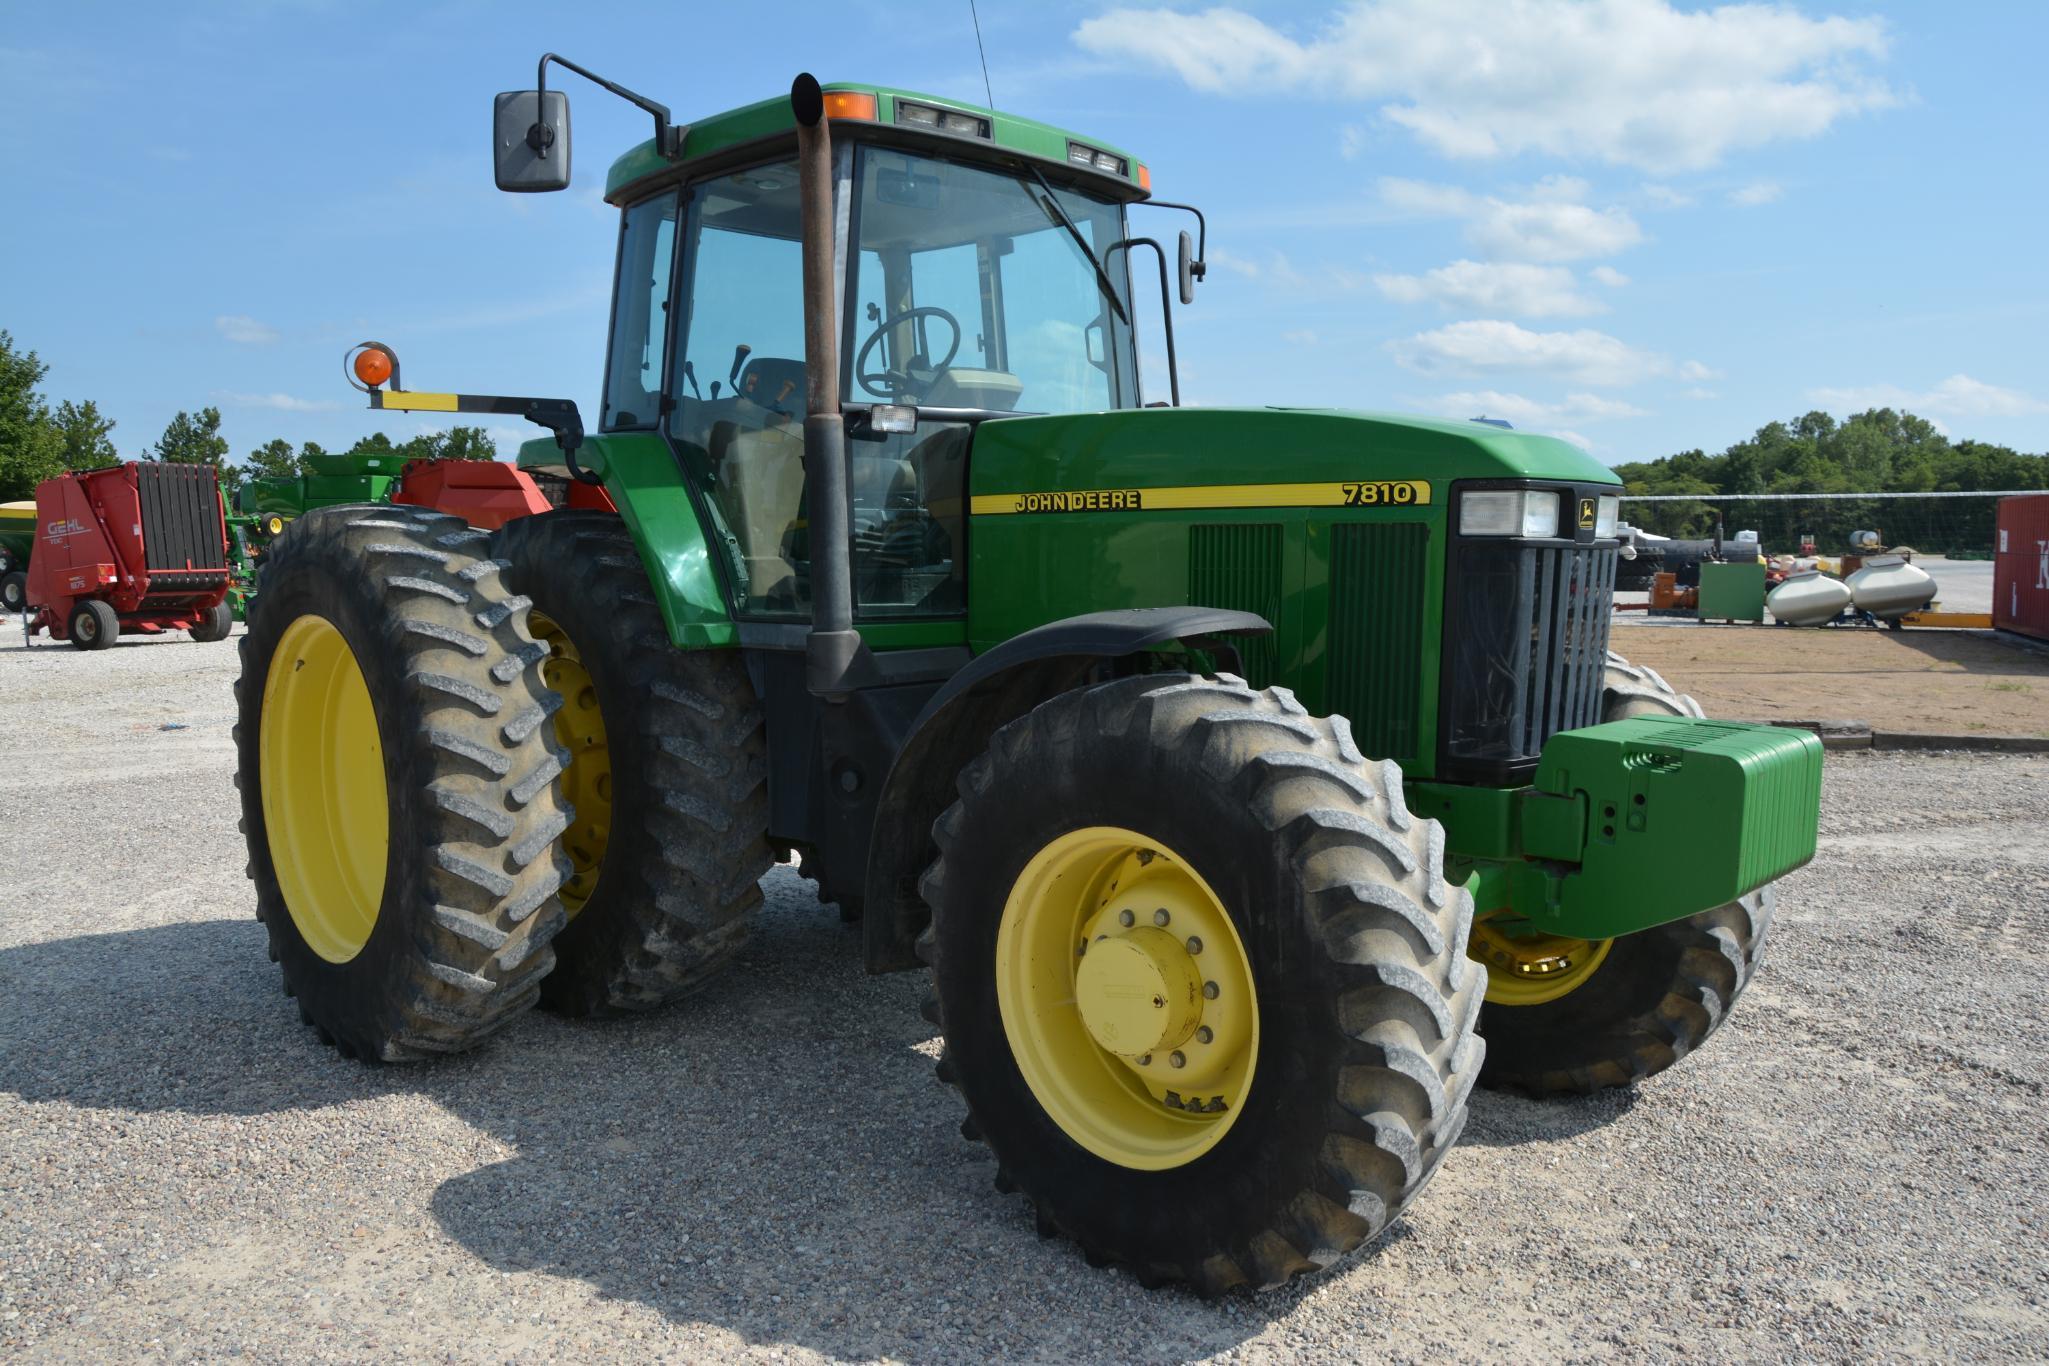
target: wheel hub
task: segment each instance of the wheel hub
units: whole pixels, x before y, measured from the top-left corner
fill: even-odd
[[[1177,938],[1162,929],[1148,926],[1096,942],[1076,972],[1076,1002],[1084,1025],[1099,1047],[1128,1059],[1179,1046],[1195,1034],[1202,1014],[1202,980],[1195,962]]]
[[[997,998],[1006,1037],[1025,1081],[1050,1117],[1076,1142],[1105,1159],[1136,1169],[1163,1170],[1191,1162],[1214,1146],[1246,1103],[1258,1054],[1258,1011],[1249,956],[1221,899],[1181,856],[1142,834],[1114,827],[1085,827],[1054,839],[1028,861],[1006,901],[996,952]]]
[[[1484,965],[1489,975],[1485,999],[1497,1005],[1530,1006],[1557,1000],[1584,985],[1600,967],[1614,941],[1579,939],[1542,933],[1506,909],[1478,916],[1469,941],[1469,956]]]

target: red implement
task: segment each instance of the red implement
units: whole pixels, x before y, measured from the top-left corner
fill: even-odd
[[[36,539],[27,579],[30,632],[44,630],[81,648],[103,648],[124,631],[153,634],[172,629],[188,629],[199,639],[223,639],[233,621],[225,601],[230,581],[224,511],[215,470],[203,465],[131,461],[111,468],[60,475],[38,485]]]
[[[501,461],[434,459],[410,462],[404,469],[399,485],[391,496],[394,503],[422,506],[461,516],[473,527],[494,531],[513,519],[549,510],[551,505],[527,473]]]

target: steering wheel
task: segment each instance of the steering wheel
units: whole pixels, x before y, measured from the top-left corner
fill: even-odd
[[[882,393],[891,398],[902,398],[911,392],[915,382],[907,370],[888,369],[871,373],[864,368],[869,355],[892,328],[922,317],[935,317],[944,321],[952,330],[952,341],[945,354],[932,368],[939,371],[947,368],[958,353],[963,335],[957,319],[945,309],[934,306],[919,306],[882,318],[858,351],[854,366],[856,381],[871,393]]]

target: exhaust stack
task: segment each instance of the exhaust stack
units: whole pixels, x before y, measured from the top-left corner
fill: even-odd
[[[828,700],[844,700],[861,641],[852,626],[849,499],[845,436],[840,401],[834,280],[833,159],[823,94],[815,78],[804,72],[793,83],[790,102],[797,126],[807,401],[804,436],[810,548],[813,625],[807,639],[806,681],[809,692]]]

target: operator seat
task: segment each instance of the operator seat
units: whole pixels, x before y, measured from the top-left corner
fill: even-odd
[[[733,416],[714,425],[709,446],[719,484],[726,492],[728,518],[738,538],[748,577],[748,597],[756,600],[793,593],[795,570],[784,549],[790,533],[803,516],[804,483],[802,421],[806,393],[803,362],[770,356],[752,359],[734,386],[739,400]]]

